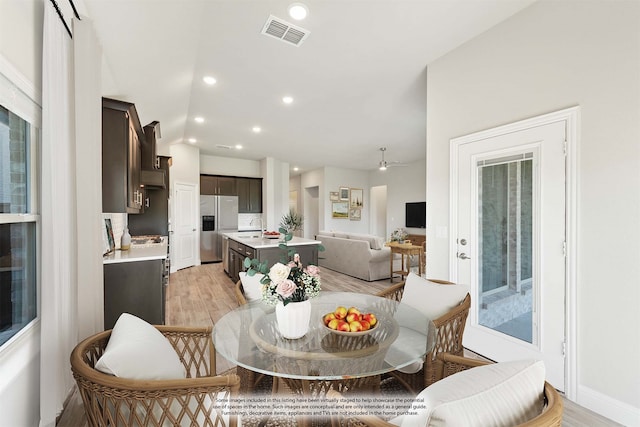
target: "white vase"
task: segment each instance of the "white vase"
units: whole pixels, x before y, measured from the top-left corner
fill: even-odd
[[[126,251],[124,250],[129,250],[131,245],[131,236],[129,232],[128,228],[126,228],[123,233],[121,237],[121,250]]]
[[[311,304],[309,299],[301,302],[289,302],[286,306],[280,301],[276,306],[276,317],[278,328],[282,336],[289,339],[295,339],[300,338],[308,332],[311,313]]]

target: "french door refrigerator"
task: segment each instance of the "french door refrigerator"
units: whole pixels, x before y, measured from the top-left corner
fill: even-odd
[[[201,223],[200,242],[200,258],[202,263],[219,262],[223,260],[223,241],[222,234],[232,232],[238,232],[238,198],[235,196],[223,196],[201,195],[200,200]]]

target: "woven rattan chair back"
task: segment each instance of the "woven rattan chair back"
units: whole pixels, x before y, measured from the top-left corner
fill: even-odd
[[[70,358],[72,372],[77,384],[84,406],[89,426],[119,426],[126,427],[171,426],[232,427],[237,426],[237,417],[229,415],[223,402],[231,402],[237,395],[241,383],[237,375],[215,376],[215,352],[212,342],[211,327],[197,328],[157,326],[158,330],[168,339],[178,354],[187,372],[187,378],[172,380],[134,380],[110,376],[93,368],[104,352],[112,330],[99,333],[84,340],[75,347]]]
[[[436,341],[433,350],[426,355],[423,368],[417,373],[409,374],[394,370],[390,375],[394,377],[407,389],[415,394],[429,385],[436,381],[437,369],[436,355],[443,352],[459,355],[463,354],[462,340],[471,303],[471,298],[468,293],[463,301],[457,306],[439,318],[433,320],[436,330]],[[378,296],[392,299],[397,301],[401,301],[404,289],[405,282],[400,282],[378,293]],[[455,284],[452,282],[435,279],[427,279],[430,281],[445,286]]]

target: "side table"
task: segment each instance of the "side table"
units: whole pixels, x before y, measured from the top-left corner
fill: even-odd
[[[418,255],[418,269],[419,275],[423,275],[423,265],[422,261],[424,258],[424,250],[423,246],[416,246],[409,243],[404,243],[390,242],[385,245],[391,248],[390,260],[390,282],[393,282],[394,274],[399,274],[402,280],[409,275],[411,266],[410,263],[410,256],[414,255]],[[395,252],[401,254],[401,270],[393,271],[393,261]]]

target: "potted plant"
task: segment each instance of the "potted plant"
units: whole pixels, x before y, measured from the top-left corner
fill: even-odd
[[[288,213],[283,216],[280,223],[280,227],[284,229],[289,233],[294,233],[294,232],[302,229],[303,224],[304,220],[303,215],[297,213],[294,209],[290,209]]]

